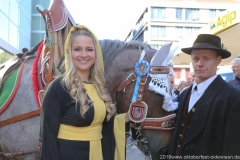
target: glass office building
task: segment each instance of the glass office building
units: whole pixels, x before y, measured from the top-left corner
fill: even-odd
[[[21,52],[22,48],[28,48],[29,50],[36,46],[44,38],[45,32],[43,20],[41,16],[36,9],[36,5],[40,4],[47,9],[50,3],[50,0],[0,0],[0,18],[1,22],[0,27],[0,65],[7,60],[13,55]]]
[[[23,47],[30,48],[31,32],[30,28],[31,26],[31,5],[28,5],[33,1],[29,0],[1,0],[0,3],[0,18],[1,22],[0,29],[0,38],[11,46],[20,51]],[[2,49],[5,50],[5,46],[0,45]],[[11,54],[15,54],[17,53],[13,53]]]
[[[1,0],[0,3],[0,18],[1,22],[0,27],[0,63],[2,63],[9,59],[11,55],[16,54],[21,52],[22,48],[27,47],[25,48],[30,48],[31,32],[30,28],[31,26],[31,0]]]

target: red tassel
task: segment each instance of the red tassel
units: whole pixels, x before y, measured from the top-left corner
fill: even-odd
[[[38,95],[39,89],[37,83],[37,71],[38,63],[42,50],[44,45],[44,41],[43,40],[39,46],[36,57],[33,64],[32,71],[32,82],[34,89],[34,95],[39,108],[41,108],[40,101],[39,103]]]

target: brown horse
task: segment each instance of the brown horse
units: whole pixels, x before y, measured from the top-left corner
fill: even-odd
[[[104,58],[104,62],[106,74],[105,73],[107,87],[113,99],[117,104],[117,108],[119,112],[128,112],[135,85],[135,82],[131,83],[122,91],[117,91],[120,84],[132,73],[134,73],[135,64],[138,62],[140,55],[144,48],[146,52],[145,60],[150,62],[156,51],[151,49],[149,46],[140,42],[130,42],[126,43],[121,41],[101,40],[100,43],[102,50]],[[152,159],[159,159],[159,156],[167,153],[168,146],[170,142],[173,129],[172,126],[166,128],[159,126],[157,126],[161,128],[153,129],[142,129],[141,133],[146,137],[148,141]],[[165,111],[162,107],[164,99],[164,96],[156,93],[148,89],[149,83],[152,79],[149,77],[146,84],[144,93],[143,100],[148,106],[147,118],[165,119],[163,118],[172,114],[170,112]],[[162,54],[162,58],[170,53],[157,53]],[[139,145],[140,149],[144,152],[144,149]],[[136,132],[133,128],[131,132]],[[134,135],[132,136],[135,138],[138,136]],[[174,49],[170,51],[174,53]]]

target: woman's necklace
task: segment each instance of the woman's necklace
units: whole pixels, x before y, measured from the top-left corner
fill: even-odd
[[[90,79],[87,80],[89,81],[84,81],[83,79],[83,82],[88,83],[92,83],[92,80]]]

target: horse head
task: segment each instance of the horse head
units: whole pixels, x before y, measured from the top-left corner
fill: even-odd
[[[171,43],[165,45],[158,51],[152,49],[147,45],[140,42],[122,42],[116,41],[104,40],[99,42],[102,49],[104,60],[106,75],[105,73],[107,87],[113,99],[117,105],[118,113],[128,112],[130,114],[135,114],[136,112],[143,117],[138,117],[138,115],[132,115],[132,120],[137,122],[131,123],[132,137],[139,140],[138,146],[147,156],[151,156],[154,160],[160,158],[158,156],[166,153],[170,142],[173,129],[173,120],[175,115],[168,111],[176,110],[176,103],[171,101],[169,93],[170,89],[168,79],[168,73],[172,70],[167,65],[173,54],[176,49],[177,48],[171,47]],[[145,79],[141,79],[137,72],[145,68],[149,70],[144,74]],[[142,86],[140,85],[136,91],[136,83],[146,83]],[[138,112],[135,110],[139,109]],[[144,103],[139,103],[140,101]]]

